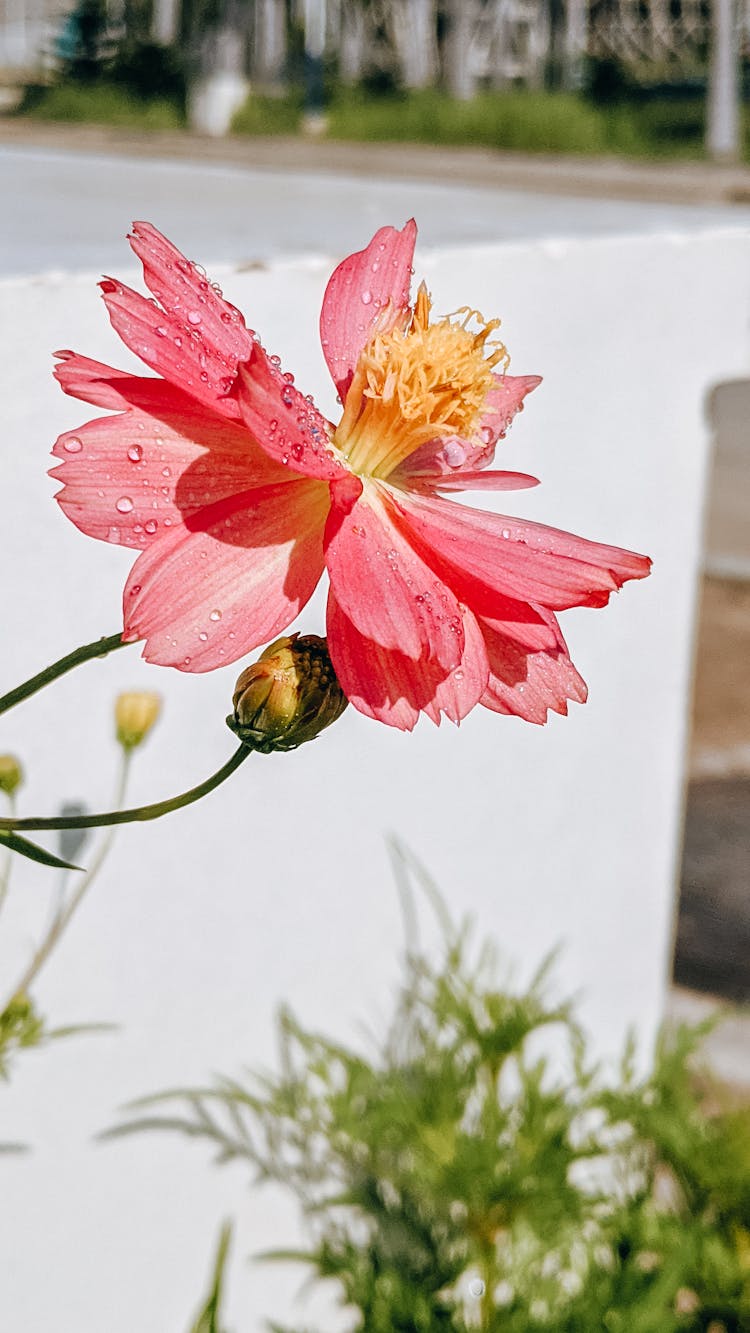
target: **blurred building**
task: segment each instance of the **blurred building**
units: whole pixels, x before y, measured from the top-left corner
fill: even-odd
[[[325,23],[326,51],[345,83],[380,79],[416,89],[440,84],[459,97],[469,97],[481,87],[502,87],[510,84],[578,86],[585,57],[623,68],[636,78],[649,81],[681,81],[706,75],[712,0],[98,0],[112,34],[128,34],[193,50],[211,29],[231,29],[240,35],[246,47],[248,72],[259,87],[277,87],[284,81],[291,58],[300,51],[305,22]],[[0,70],[31,72],[53,66],[77,16],[93,0],[0,0]],[[737,20],[744,45],[750,32],[750,0],[739,0]]]

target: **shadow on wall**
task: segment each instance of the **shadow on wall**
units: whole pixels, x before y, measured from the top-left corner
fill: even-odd
[[[705,567],[708,573],[750,580],[750,379],[724,382],[716,385],[709,396],[706,407],[707,417],[714,436],[713,466],[708,490]]]
[[[713,468],[708,490],[703,592],[698,634],[693,711],[692,779],[688,791],[679,912],[675,947],[674,980],[681,985],[739,1002],[750,1002],[750,379],[717,384],[707,400],[707,416],[714,433]]]

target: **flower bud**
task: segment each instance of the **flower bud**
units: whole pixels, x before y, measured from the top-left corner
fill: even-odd
[[[324,639],[314,635],[300,636],[296,633],[277,640],[265,650],[258,661],[243,671],[237,681],[233,699],[234,714],[227,718],[228,725],[247,746],[262,753],[291,750],[316,736],[342,714],[348,702],[336,678]]]
[[[19,760],[13,755],[9,754],[0,755],[0,790],[11,796],[22,783],[24,776],[22,767]]]
[[[146,691],[133,691],[120,694],[115,703],[116,740],[127,752],[141,744],[157,720],[161,710],[161,698],[157,693]]]

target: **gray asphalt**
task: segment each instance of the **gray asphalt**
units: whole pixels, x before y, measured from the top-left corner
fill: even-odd
[[[0,183],[4,208],[0,238],[0,276],[28,275],[57,270],[103,272],[122,265],[122,239],[134,217],[148,217],[202,264],[249,263],[309,252],[336,254],[360,247],[363,237],[388,220],[398,224],[413,214],[418,217],[422,244],[429,246],[458,242],[688,230],[714,225],[750,225],[750,208],[566,196],[451,181],[443,183],[421,179],[251,167],[207,161],[196,162],[7,145],[0,147]]]

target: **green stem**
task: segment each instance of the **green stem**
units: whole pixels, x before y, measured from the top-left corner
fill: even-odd
[[[12,865],[14,860],[14,856],[12,851],[8,848],[3,855],[0,871],[0,909],[1,911],[7,896],[9,885]],[[14,793],[8,793],[8,803],[10,810],[10,817],[14,818],[16,805]]]
[[[211,792],[227,779],[253,751],[242,743],[231,757],[218,771],[198,785],[179,795],[166,800],[126,810],[111,811],[100,814],[43,818],[0,819],[0,829],[19,830],[53,830],[98,827],[155,819],[195,802]]]
[[[121,633],[107,637],[103,637],[80,647],[38,673],[19,686],[0,697],[0,714],[6,711],[80,664],[97,657],[102,657],[115,650],[129,645],[123,642]]]
[[[5,1004],[6,1009],[17,996],[27,993],[52,952],[103,865],[111,848],[115,835],[114,827],[108,829],[89,868],[77,885],[67,902],[62,898],[43,938]],[[115,797],[115,805],[122,805],[126,791],[131,752],[123,750],[120,770]]]

